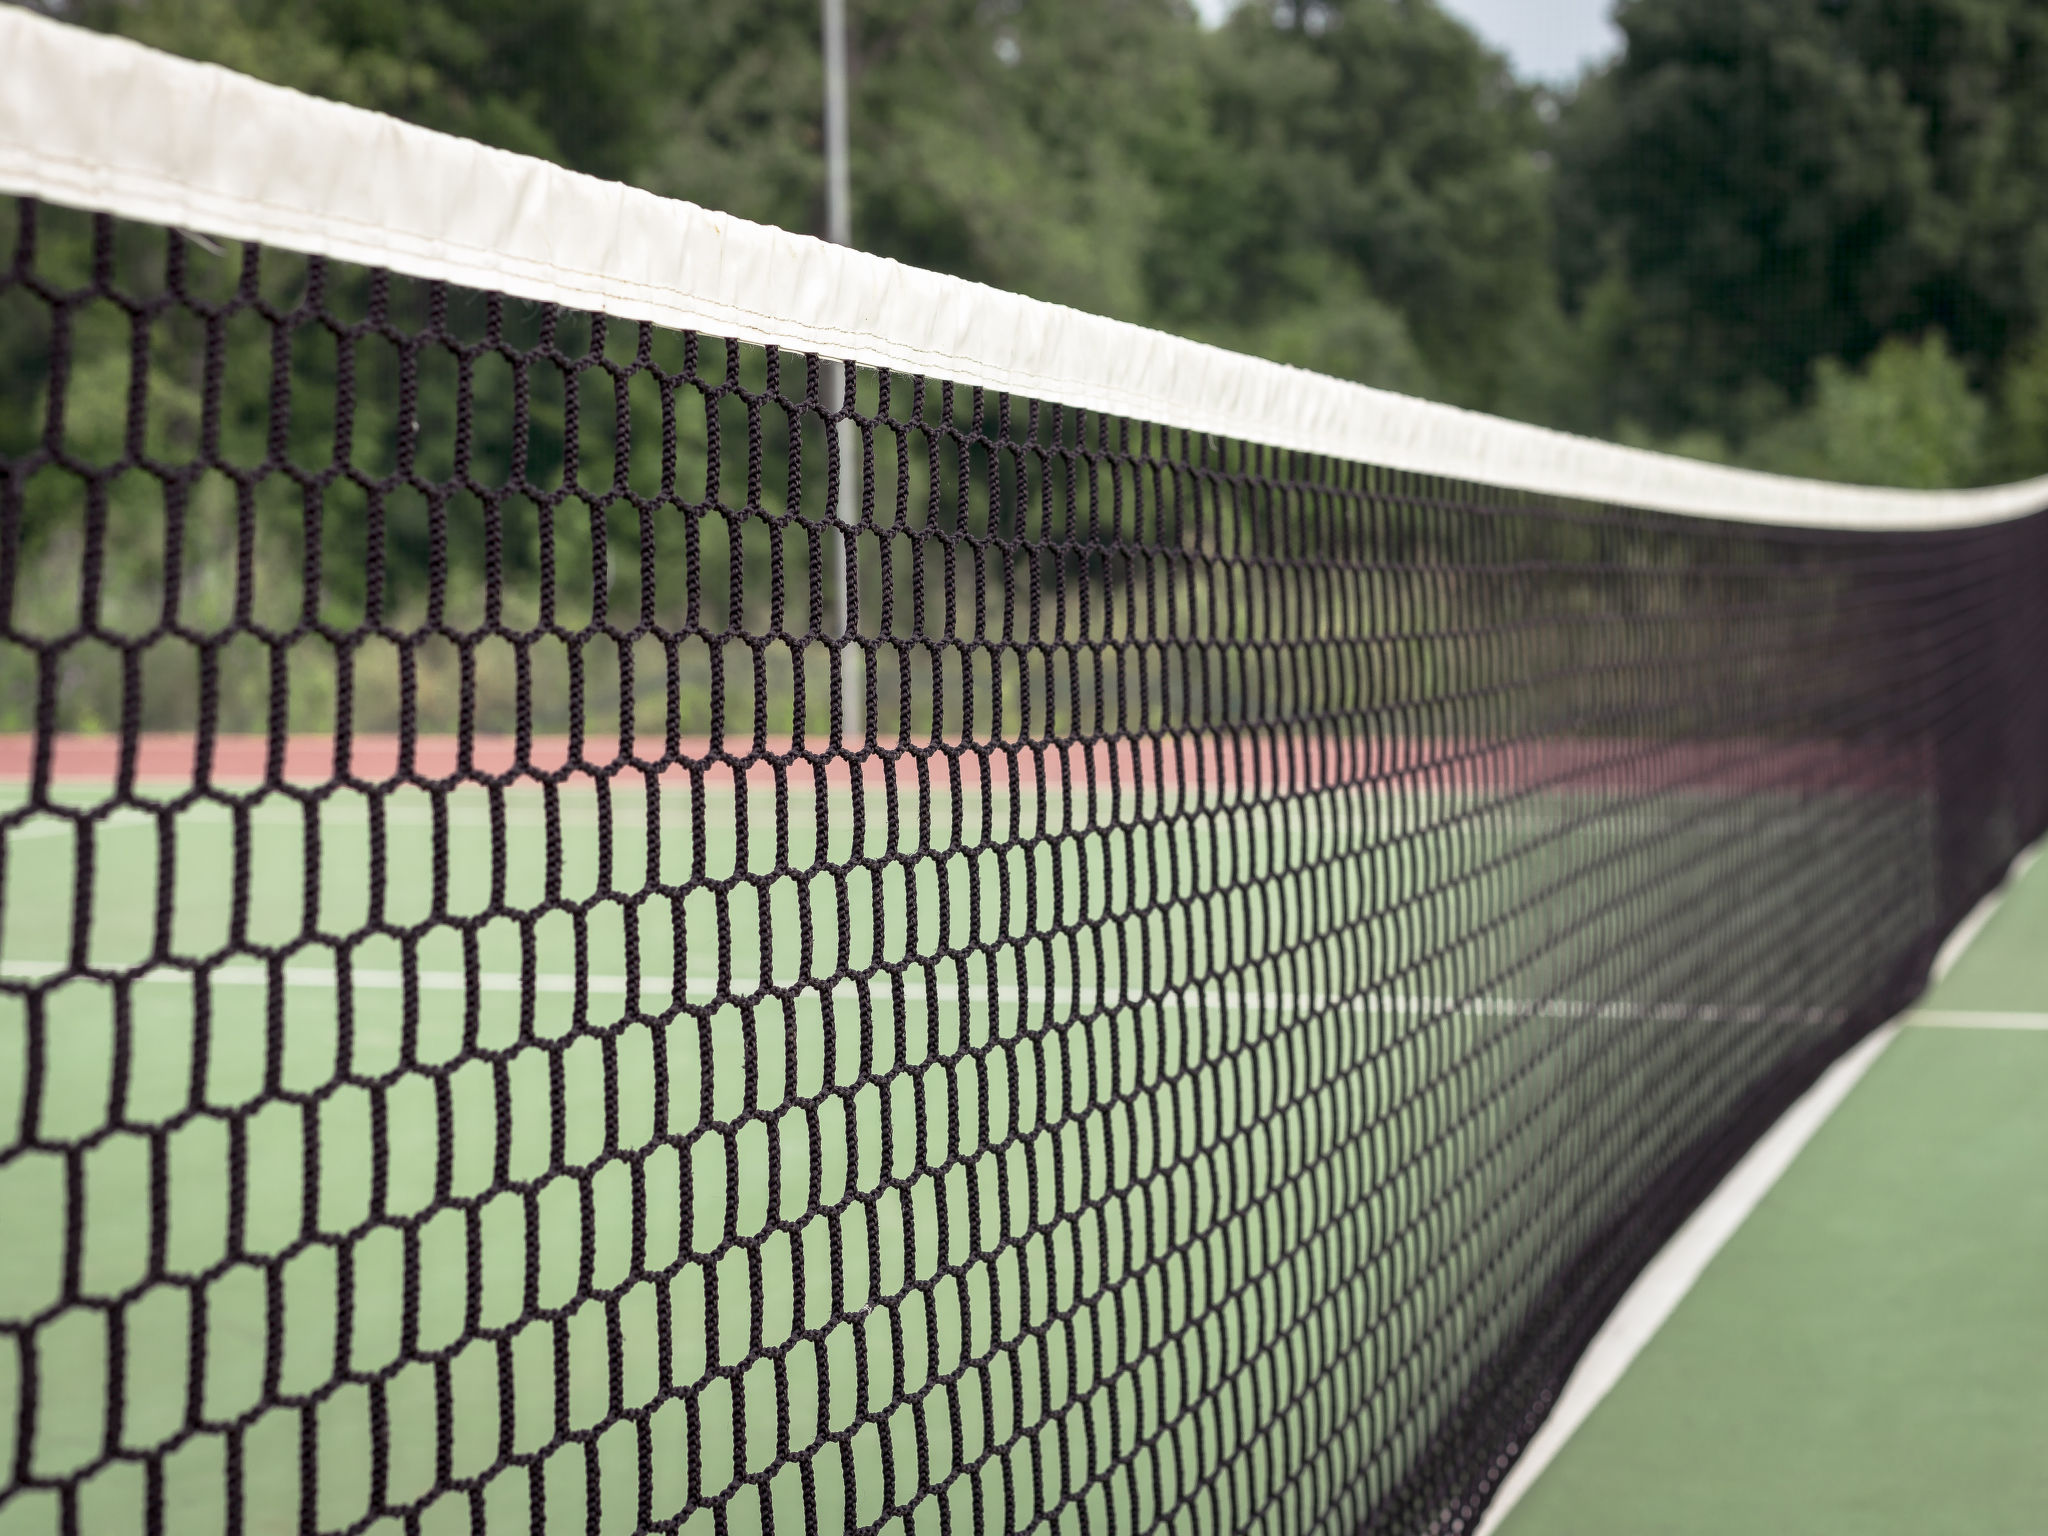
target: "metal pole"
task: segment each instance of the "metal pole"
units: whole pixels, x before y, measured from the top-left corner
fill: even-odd
[[[822,0],[822,20],[824,75],[824,132],[826,167],[826,239],[846,246],[852,243],[849,150],[847,57],[845,0]]]
[[[845,644],[852,622],[856,575],[850,554],[859,512],[860,442],[854,422],[841,420],[835,430],[840,485],[834,514],[842,529],[831,542],[825,579],[832,611],[827,616],[828,638],[839,644],[836,673],[843,731],[854,725],[858,714],[864,736],[864,690],[861,685],[863,652]],[[826,184],[826,236],[831,242],[849,247],[852,242],[846,0],[822,0],[821,16],[824,75],[824,129]],[[842,366],[833,360],[822,369],[825,408],[834,411],[843,405],[847,383]]]

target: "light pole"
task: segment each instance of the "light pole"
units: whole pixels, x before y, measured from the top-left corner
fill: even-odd
[[[835,244],[850,245],[852,237],[851,228],[846,27],[845,0],[822,0],[822,48],[824,64],[824,137],[826,168],[826,237]]]
[[[831,542],[826,576],[828,600],[837,610],[827,616],[828,637],[837,644],[839,664],[834,668],[842,731],[849,730],[864,701],[861,679],[862,652],[847,643],[852,622],[857,572],[851,549],[860,508],[855,478],[860,474],[859,435],[852,421],[841,421],[834,427],[840,476],[835,516],[841,527]],[[821,18],[824,77],[824,119],[826,234],[829,241],[846,247],[852,244],[846,17],[846,0],[822,0]],[[836,409],[843,403],[846,381],[840,362],[826,361],[820,375],[826,407]]]

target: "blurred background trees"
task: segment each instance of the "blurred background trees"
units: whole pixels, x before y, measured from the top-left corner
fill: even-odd
[[[1970,479],[1995,456],[2002,473],[2048,469],[2045,444],[2022,412],[2002,414],[1973,457],[1929,442],[1886,449],[1852,420],[1910,435],[1949,430],[1961,388],[1996,397],[2048,311],[2048,142],[2038,130],[2048,109],[2048,8],[2033,0],[1625,0],[1616,13],[1627,44],[1617,62],[1579,87],[1559,122],[1554,201],[1561,300],[1580,319],[1589,352],[1591,427],[1627,422],[1652,435],[1710,433],[1741,450],[1852,478],[1917,471]],[[1814,413],[1794,430],[1789,413]]]
[[[1577,430],[1800,473],[1924,486],[2048,471],[2048,4],[2040,0],[1619,0],[1624,52],[1570,89],[1526,83],[1432,0],[1245,0],[1221,26],[1204,27],[1186,0],[852,0],[856,242],[895,258],[1346,377]],[[822,201],[817,0],[44,0],[56,15],[786,228],[817,230]]]

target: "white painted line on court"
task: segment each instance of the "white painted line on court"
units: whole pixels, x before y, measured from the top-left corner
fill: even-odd
[[[270,982],[269,968],[255,965],[226,965],[204,972],[212,984],[233,987],[264,987]],[[286,987],[333,990],[340,985],[340,971],[326,967],[285,966],[283,977]],[[0,961],[0,979],[44,980],[70,969],[65,963],[38,961]],[[404,971],[358,967],[349,974],[353,987],[366,990],[402,990],[406,984]],[[420,990],[462,992],[468,988],[468,977],[461,971],[424,970],[414,973]],[[521,973],[480,972],[479,991],[521,993],[530,983]],[[187,984],[199,973],[183,967],[161,966],[143,972],[131,980],[144,984]],[[573,993],[577,987],[573,974],[541,973],[530,979],[533,991],[549,993]],[[627,990],[627,977],[594,975],[586,979],[591,992],[622,994]],[[669,976],[642,977],[642,990],[666,994],[672,984]],[[701,984],[708,991],[713,984],[706,981]]]
[[[870,991],[879,1000],[1014,1004],[1031,998],[1090,1008],[1166,1002],[1270,1013],[1357,1006],[1372,1012],[1466,1017],[1755,1024],[1768,1022],[1812,1026],[1840,1023],[1840,1012],[1816,1007],[1608,1001],[1569,999],[1536,1000],[1494,996],[1467,997],[1402,991],[1368,992],[1347,997],[1286,991],[1191,989],[1147,1000],[1091,987],[933,984],[907,980],[892,987],[887,976],[869,978]],[[519,994],[529,986],[537,993],[574,994],[577,982],[571,973],[540,972],[529,981],[522,973],[485,971],[478,974],[478,991]],[[337,990],[342,972],[331,967],[286,965],[282,978],[287,988]],[[214,986],[267,987],[271,971],[260,965],[230,964],[205,972]],[[64,962],[0,960],[0,979],[38,981],[61,975],[71,968]],[[352,988],[369,991],[402,991],[407,983],[402,970],[361,967],[349,972]],[[414,974],[419,991],[464,992],[469,985],[464,971],[420,970]],[[131,983],[188,985],[197,973],[190,967],[158,966],[131,978]],[[626,995],[629,977],[594,973],[585,979],[586,992],[601,995]],[[684,998],[711,1000],[721,995],[715,977],[689,976],[683,980]],[[639,992],[649,996],[674,996],[675,978],[651,974],[639,977]],[[763,985],[758,977],[734,976],[727,992],[744,997]],[[857,988],[854,978],[842,978],[831,987],[834,995]]]
[[[2023,1013],[1976,1011],[1933,1011],[1915,1011],[1905,1016],[1904,1023],[1910,1027],[1961,1030],[2048,1032],[2048,1013]]]
[[[15,841],[28,841],[62,836],[76,839],[78,822],[74,817],[39,818],[7,829],[6,837]],[[104,817],[97,822],[98,828],[110,831],[147,827],[154,824],[154,819],[139,814]]]
[[[159,817],[136,810],[99,817],[40,814],[6,829],[6,837],[23,841],[62,836],[75,839],[81,825],[90,826],[95,833],[158,827]],[[252,826],[299,829],[312,819],[323,832],[340,828],[368,828],[371,819],[365,812],[324,809],[313,815],[272,807],[249,814]],[[170,812],[167,819],[174,833],[198,828],[226,829],[234,819],[223,807],[208,806]],[[414,807],[386,809],[382,817],[387,825],[421,827],[434,825],[432,812]],[[493,825],[489,812],[465,809],[447,811],[445,818],[450,827],[478,828]],[[554,823],[562,829],[590,830],[600,825],[597,816],[581,813],[558,816]],[[543,827],[549,824],[545,816],[522,812],[504,816],[506,829]],[[611,820],[614,831],[644,830],[647,821],[643,812],[616,814]]]
[[[1937,954],[1929,973],[1930,984],[1939,984],[1952,972],[1996,912],[2008,886],[2002,885],[1987,895],[1952,933]]]
[[[2014,859],[2005,877],[1996,888],[1984,897],[1951,935],[1938,952],[1930,971],[1930,984],[1939,984],[1951,973],[1994,915],[2006,896],[2023,880],[2048,848],[2048,839],[2023,851]]]
[[[1580,1360],[1557,1403],[1492,1500],[1475,1536],[1491,1536],[1671,1314],[1706,1268],[1898,1033],[1898,1025],[1889,1025],[1872,1034],[1827,1070],[1816,1084],[1758,1142],[1636,1280]]]

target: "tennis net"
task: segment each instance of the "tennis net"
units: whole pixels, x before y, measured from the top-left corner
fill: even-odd
[[[1468,1531],[1626,1284],[1751,1141],[1837,1055],[1915,996],[1940,940],[2048,819],[2048,488],[1923,498],[1771,480],[1584,444],[1240,360],[706,215],[5,11],[0,145],[0,1285],[0,1522],[10,1531]]]

